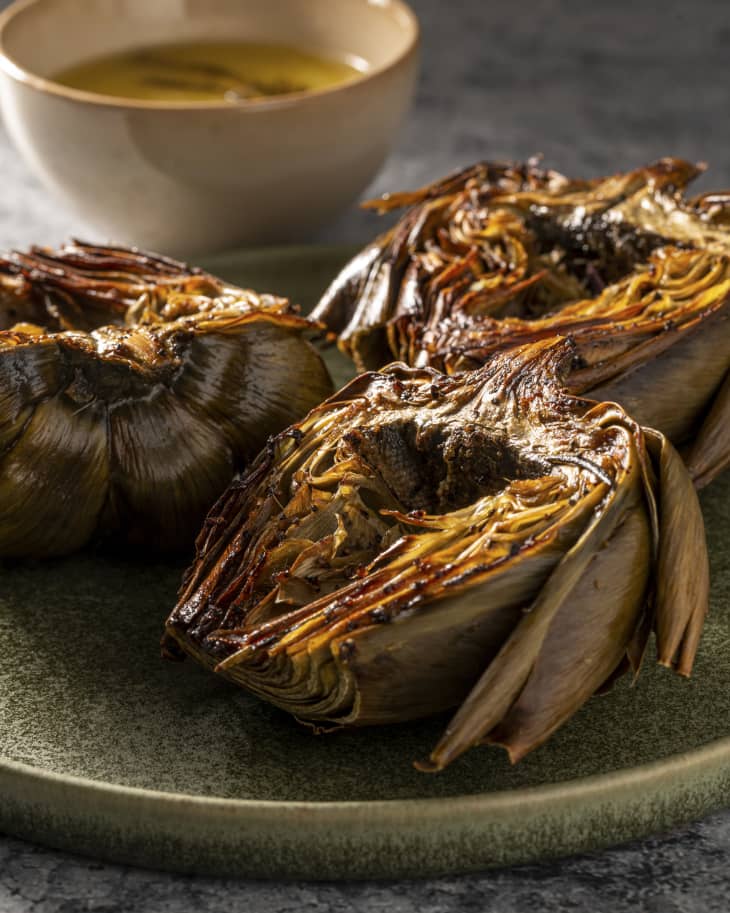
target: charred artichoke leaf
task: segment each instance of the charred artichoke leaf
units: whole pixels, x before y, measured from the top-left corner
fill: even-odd
[[[698,488],[702,488],[728,466],[728,450],[727,437],[730,426],[730,370],[729,370],[713,400],[711,408],[689,450],[687,462],[690,473]]]
[[[322,321],[339,336],[339,344],[343,351],[354,359],[359,369],[378,368],[392,359],[387,342],[387,326],[397,315],[397,301],[404,296],[404,307],[417,313],[418,288],[411,282],[410,295],[400,296],[400,290],[413,255],[430,247],[435,239],[444,242],[443,226],[453,223],[453,232],[448,244],[450,259],[456,260],[471,250],[474,241],[468,237],[474,219],[473,208],[481,209],[481,201],[498,192],[511,192],[522,189],[557,188],[572,186],[567,179],[555,172],[540,169],[535,159],[525,164],[506,162],[483,162],[457,172],[434,184],[412,193],[390,194],[364,205],[382,212],[409,206],[409,210],[394,228],[377,238],[347,265],[329,287],[312,315],[313,319]],[[467,199],[470,205],[462,211],[458,203]],[[432,271],[438,264],[429,262]]]
[[[704,624],[709,596],[709,564],[705,543],[703,518],[687,472],[678,454],[666,439],[653,430],[645,429],[646,440],[658,471],[662,502],[659,534],[662,545],[658,558],[658,583],[655,600],[657,646],[659,663],[674,668],[682,675],[690,674]]]
[[[618,400],[639,423],[658,428],[678,444],[690,440],[700,429],[730,365],[730,257],[702,251],[664,248],[651,255],[648,264],[623,281],[607,287],[598,297],[569,304],[553,315],[529,321],[518,317],[473,319],[467,328],[446,319],[436,331],[423,333],[428,350],[415,357],[418,364],[429,360],[450,372],[479,365],[503,348],[557,335],[569,335],[576,343],[576,357],[566,383],[569,390],[597,400]]]
[[[702,431],[730,366],[730,207],[727,194],[709,194],[687,201],[681,192],[701,168],[678,159],[665,159],[640,170],[591,181],[572,181],[525,168],[510,175],[480,165],[414,195],[394,198],[410,207],[392,231],[372,244],[364,257],[351,262],[326,293],[313,315],[339,334],[339,345],[361,367],[377,367],[394,357],[416,366],[431,366],[450,373],[476,368],[502,349],[557,335],[571,335],[578,349],[568,388],[600,401],[618,400],[641,424],[657,428],[679,446],[702,440],[693,457],[696,467],[698,484],[705,484],[730,461],[730,446],[710,430]],[[722,398],[714,417],[722,415]]]
[[[0,332],[0,556],[42,556],[70,552],[94,538],[108,537],[165,552],[189,548],[207,511],[237,471],[256,455],[268,437],[303,415],[332,391],[326,368],[307,338],[317,326],[299,316],[285,300],[227,286],[218,279],[165,258],[121,249],[71,245],[61,250],[10,255],[0,265],[0,285],[7,280],[12,286],[12,312],[6,301],[2,313],[17,324]]]
[[[232,484],[210,513],[197,542],[197,554],[166,627],[166,639],[204,665],[317,727],[377,724],[415,718],[462,705],[425,769],[441,769],[474,743],[491,739],[507,746],[514,761],[546,739],[588,699],[627,666],[637,670],[651,628],[657,626],[660,658],[688,674],[707,604],[705,546],[697,498],[681,461],[662,436],[652,431],[650,448],[641,428],[618,405],[574,399],[562,387],[576,350],[571,341],[550,339],[499,353],[484,368],[452,377],[399,364],[361,376],[271,442],[246,475]],[[676,561],[682,548],[691,544],[688,560]]]

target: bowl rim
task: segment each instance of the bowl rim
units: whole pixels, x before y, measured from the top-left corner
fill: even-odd
[[[389,62],[357,72],[353,77],[325,88],[299,91],[275,96],[229,101],[207,100],[148,100],[106,95],[72,88],[32,72],[17,61],[8,51],[5,45],[5,30],[13,19],[28,8],[45,3],[49,0],[14,0],[0,15],[0,72],[15,81],[41,92],[68,100],[101,107],[165,111],[235,111],[262,112],[299,105],[346,91],[393,71],[415,56],[421,41],[420,23],[413,9],[403,0],[362,0],[363,5],[395,10],[400,20],[410,31],[406,46]]]

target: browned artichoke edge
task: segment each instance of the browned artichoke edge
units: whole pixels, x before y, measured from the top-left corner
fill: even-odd
[[[166,627],[166,643],[316,728],[390,723],[458,707],[441,740],[419,769],[440,771],[474,745],[502,744],[514,763],[542,743],[589,699],[628,669],[637,676],[651,631],[655,633],[658,662],[689,675],[707,611],[710,572],[698,499],[682,459],[662,434],[642,428],[614,403],[594,403],[568,395],[562,387],[576,348],[566,339],[544,341],[499,354],[479,370],[452,377],[399,365],[361,376],[270,443],[246,476],[229,488],[210,513],[197,542],[197,554]]]
[[[498,351],[552,336],[571,335],[577,346],[574,368],[567,379],[568,390],[598,401],[617,401],[642,425],[658,429],[683,451],[697,486],[701,488],[730,464],[730,196],[726,192],[687,197],[686,187],[706,166],[666,157],[634,171],[590,180],[572,179],[540,167],[538,163],[481,162],[412,193],[390,194],[370,205],[377,210],[405,209],[396,224],[357,255],[332,282],[312,314],[336,334],[340,348],[362,370],[398,360],[451,373],[478,368]]]

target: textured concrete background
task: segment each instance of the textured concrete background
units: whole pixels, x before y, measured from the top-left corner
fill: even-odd
[[[700,186],[730,186],[730,55],[730,6],[723,0],[690,3],[626,0],[590,4],[582,0],[449,0],[412,0],[424,27],[423,71],[416,105],[395,152],[369,193],[417,185],[461,164],[483,157],[523,157],[541,151],[551,166],[585,176],[634,166],[665,154],[682,155],[712,165]],[[663,913],[726,912],[730,907],[730,811],[669,835],[586,857],[489,873],[476,877],[389,884],[259,884],[181,877],[98,864],[0,837],[0,913],[101,913],[161,911],[346,911],[538,913],[549,910],[584,910],[593,913],[652,911]],[[4,179],[0,203],[0,247],[58,241],[72,233],[94,238],[93,230],[45,195],[0,132],[0,165]],[[376,217],[353,211],[320,235],[325,240],[364,240],[376,230]]]

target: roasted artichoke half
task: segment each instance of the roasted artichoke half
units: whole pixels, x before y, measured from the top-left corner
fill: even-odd
[[[132,250],[96,247],[75,243],[56,251],[37,249],[28,254],[14,253],[0,260],[0,556],[48,556],[71,552],[93,539],[107,537],[164,552],[190,547],[207,511],[241,467],[256,454],[269,436],[287,426],[332,392],[327,370],[305,337],[315,325],[298,316],[285,300],[230,287],[212,276],[169,259]]]
[[[318,728],[404,721],[461,705],[423,769],[441,769],[477,742],[500,743],[515,761],[543,742],[595,693],[628,668],[637,674],[651,629],[655,630],[659,662],[689,675],[708,606],[708,564],[701,513],[689,475],[675,450],[660,433],[643,429],[617,405],[573,398],[562,385],[577,351],[569,340],[546,340],[498,354],[480,369],[451,376],[398,364],[359,377],[298,423],[272,440],[245,476],[234,482],[209,515],[197,542],[197,554],[165,629],[168,652],[183,651],[210,668]]]
[[[376,368],[396,358],[416,366],[431,366],[450,373],[480,366],[499,350],[556,335],[570,335],[577,345],[573,368],[566,381],[570,392],[621,403],[641,424],[657,428],[678,445],[692,443],[687,458],[698,485],[706,483],[730,461],[730,227],[730,195],[717,193],[686,200],[681,192],[701,169],[681,160],[665,159],[637,171],[592,181],[571,180],[535,164],[481,163],[416,193],[392,195],[372,204],[381,210],[409,206],[394,228],[376,240],[342,270],[312,315],[338,334],[340,346],[362,368]]]

